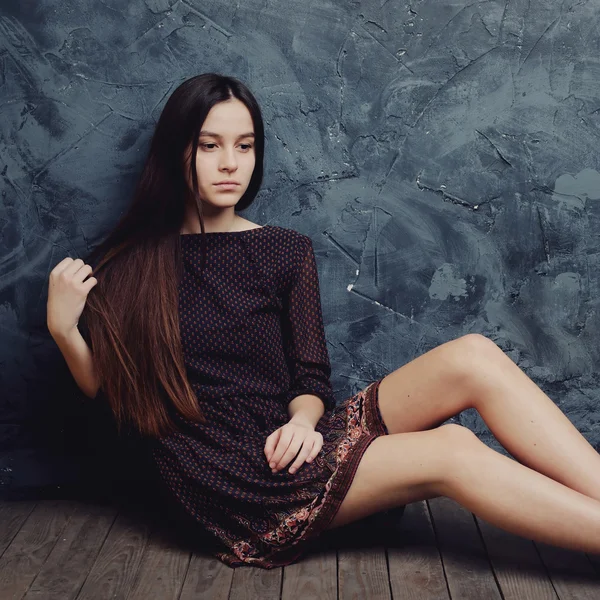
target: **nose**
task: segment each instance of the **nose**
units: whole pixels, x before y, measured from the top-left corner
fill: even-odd
[[[230,172],[235,170],[237,167],[237,159],[235,153],[235,149],[230,148],[225,150],[221,153],[220,160],[220,169],[225,170]]]

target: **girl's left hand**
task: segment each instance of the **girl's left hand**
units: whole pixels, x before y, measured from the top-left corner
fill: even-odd
[[[310,424],[300,421],[295,422],[291,420],[275,431],[267,438],[264,450],[265,454],[273,473],[275,473],[286,466],[294,456],[298,455],[289,470],[292,475],[305,461],[309,463],[317,456],[323,445],[323,435],[316,431]]]

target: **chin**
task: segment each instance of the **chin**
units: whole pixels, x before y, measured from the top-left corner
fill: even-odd
[[[211,205],[217,208],[222,208],[235,207],[241,199],[241,194],[239,197],[219,198],[210,198],[206,203]]]

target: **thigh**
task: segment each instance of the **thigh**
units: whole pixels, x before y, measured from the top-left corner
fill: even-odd
[[[432,430],[381,436],[375,439],[366,450],[360,462],[350,487],[340,507],[328,528],[335,528],[378,512],[418,501],[440,496],[439,490],[447,478],[450,467],[451,456],[464,446],[478,440],[470,430],[458,425],[448,424]]]
[[[493,342],[479,335],[469,334],[442,344],[387,375],[378,384],[378,404],[382,418],[390,434],[424,431],[438,426],[461,411],[474,405],[477,392],[477,375],[474,368],[477,360],[485,353]]]

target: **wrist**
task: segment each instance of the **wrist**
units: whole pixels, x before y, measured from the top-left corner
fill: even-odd
[[[315,428],[315,423],[311,420],[309,416],[301,413],[297,413],[292,417],[290,418],[289,422],[294,423],[300,425],[307,426],[313,429]]]
[[[300,394],[291,401],[288,406],[288,413],[290,417],[290,421],[296,423],[305,425],[315,429],[324,412],[324,406],[322,401],[318,396],[310,394]]]

